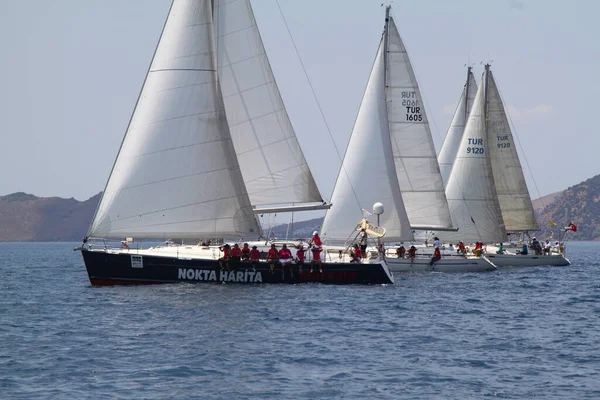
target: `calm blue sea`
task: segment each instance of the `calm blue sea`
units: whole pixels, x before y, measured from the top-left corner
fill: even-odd
[[[0,243],[0,399],[134,399],[196,398],[201,399],[317,399],[321,398],[364,399],[504,398],[509,399],[600,399],[600,243],[569,243],[572,267],[517,268],[486,274],[398,274],[396,286],[261,285],[253,286],[187,284],[134,287],[90,287],[80,254],[71,250],[77,243]]]

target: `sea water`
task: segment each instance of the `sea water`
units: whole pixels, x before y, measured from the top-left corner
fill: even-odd
[[[492,273],[466,274],[396,274],[396,285],[372,286],[281,285],[180,284],[122,287],[90,287],[80,253],[71,251],[76,243],[0,243],[0,399],[171,398],[230,399],[332,398],[357,399],[505,398],[510,399],[600,399],[600,278],[600,243],[568,243],[571,267],[512,268]]]

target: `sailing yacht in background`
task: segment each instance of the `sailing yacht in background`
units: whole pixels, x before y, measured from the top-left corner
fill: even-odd
[[[294,133],[267,58],[249,0],[174,0],[125,136],[88,233],[89,238],[118,239],[128,238],[122,248],[92,247],[89,241],[80,248],[92,285],[173,282],[181,281],[198,282],[224,281],[236,283],[282,282],[281,274],[268,273],[268,265],[262,261],[254,270],[243,263],[234,270],[219,270],[219,247],[204,245],[171,245],[140,249],[129,249],[132,239],[184,239],[196,243],[216,238],[251,238],[260,236],[260,226],[254,214],[326,208]],[[393,283],[385,262],[377,259],[363,264],[337,263],[323,264],[324,274],[283,275],[284,281],[293,283],[313,281],[328,283]]]
[[[490,244],[506,243],[508,239],[508,232],[529,232],[539,230],[528,190],[502,101],[490,68],[486,64],[484,73],[465,127],[447,185],[446,192],[454,220],[459,228],[457,233],[443,232],[439,235],[444,241],[472,243],[479,241]],[[563,254],[543,255],[519,255],[515,253],[495,254],[493,247],[489,245],[487,257],[497,266],[562,265],[570,264]]]
[[[452,230],[453,226],[434,147],[420,92],[405,48],[392,17],[389,5],[386,9],[385,26],[373,66],[332,196],[332,207],[327,211],[322,228],[322,238],[331,243],[346,243],[350,238],[348,234],[356,227],[356,221],[362,217],[364,209],[370,209],[375,202],[383,202],[386,211],[380,216],[380,223],[386,228],[386,242],[414,242],[413,230]],[[494,270],[495,266],[483,258],[455,256],[443,258],[435,263],[435,271],[477,271]],[[430,257],[419,257],[412,261],[406,258],[388,257],[388,265],[392,271],[408,271],[431,270]]]
[[[472,71],[472,67],[467,67],[467,79],[460,98],[451,123],[441,148],[438,159],[440,170],[444,184],[446,187],[451,172],[452,166],[456,158],[468,118],[472,108],[474,99],[477,92],[477,85]]]

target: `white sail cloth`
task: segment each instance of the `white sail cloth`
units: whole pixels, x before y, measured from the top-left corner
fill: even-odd
[[[122,237],[127,236],[161,238],[177,237],[181,238],[211,236],[246,236],[259,231],[236,158],[223,107],[217,78],[211,0],[178,0],[173,3],[158,46],[107,185],[88,234],[95,237]]]
[[[411,226],[416,229],[445,229],[452,228],[452,220],[445,194],[445,189],[438,164],[436,152],[419,88],[408,55],[393,18],[389,16],[387,31],[386,94],[389,127],[396,173],[404,204]]]
[[[249,0],[215,0],[215,23],[217,27],[217,48],[219,77],[229,126],[238,159],[251,202],[253,206],[315,202],[321,202],[322,199],[294,132],[274,78],[251,7]]]
[[[385,67],[383,39],[380,44],[358,114],[331,199],[332,205],[325,217],[321,232],[324,239],[332,241],[344,241],[350,237],[359,220],[363,217],[363,209],[370,210],[374,203],[379,202],[384,204],[385,211],[381,216],[380,225],[386,228],[386,241],[401,240],[407,241],[414,240],[403,202],[395,171],[391,149],[385,91]]]
[[[438,158],[441,173],[444,185],[447,185],[453,164],[456,158],[463,134],[469,114],[470,113],[477,90],[477,85],[470,67],[468,73],[467,82],[466,82],[451,123],[441,148]]]
[[[437,235],[443,240],[454,242],[461,240],[467,243],[481,241],[488,243],[494,243],[506,241],[507,237],[497,196],[489,156],[490,149],[485,120],[485,79],[483,79],[475,97],[473,107],[470,113],[449,179],[446,192],[453,219],[458,228],[458,232],[441,232]]]
[[[488,67],[487,74],[487,127],[488,141],[490,145],[490,157],[496,190],[500,207],[506,230],[510,232],[535,231],[540,230],[535,216],[532,203],[507,117],[499,92],[492,73]]]

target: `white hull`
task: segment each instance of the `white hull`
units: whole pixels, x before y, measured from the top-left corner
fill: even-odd
[[[218,260],[223,255],[218,246],[188,245],[170,244],[168,245],[160,245],[147,248],[137,248],[133,247],[129,248],[122,247],[118,248],[104,248],[103,246],[93,245],[88,249],[95,251],[104,251],[108,253],[168,257],[172,257],[180,259],[195,260],[199,259],[208,260]],[[350,263],[349,252],[341,247],[339,249],[331,250],[327,249],[322,256],[322,261],[329,263]],[[260,242],[247,242],[251,246],[257,246],[259,251],[263,253],[262,258],[264,259],[270,247],[271,242],[266,243],[262,241]],[[281,250],[281,244],[285,243],[289,246],[293,256],[295,256],[295,244],[301,242],[287,241],[275,241],[277,248]],[[361,264],[376,264],[382,261],[372,252],[373,256],[362,260]],[[310,250],[306,250],[305,253],[305,265],[309,264],[312,259]],[[339,250],[344,249],[340,258],[339,254]],[[304,244],[304,248],[307,249],[308,245]],[[241,248],[243,243],[239,243]]]
[[[509,253],[504,254],[488,254],[485,256],[491,260],[497,267],[502,267],[519,266],[523,267],[544,266],[567,266],[571,264],[569,260],[561,254],[547,255],[538,255],[532,254],[524,255],[520,255]]]
[[[430,258],[425,258],[417,257],[412,261],[407,258],[387,258],[388,268],[393,272],[480,272],[494,271],[497,270],[495,265],[484,257],[468,257],[452,256],[450,257],[444,257],[430,266]]]

